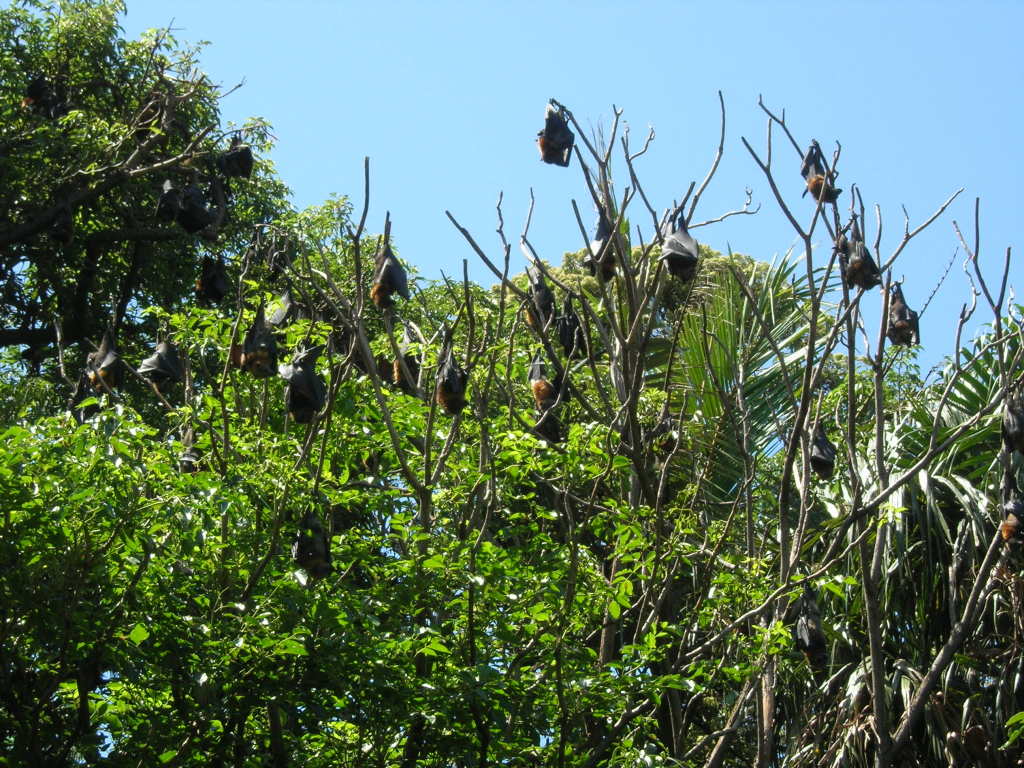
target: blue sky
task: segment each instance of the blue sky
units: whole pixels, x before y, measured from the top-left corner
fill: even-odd
[[[907,302],[919,311],[957,247],[953,219],[971,237],[974,197],[982,199],[982,263],[993,282],[1007,246],[1018,247],[1018,182],[1023,173],[1020,42],[1024,5],[1009,2],[677,3],[402,2],[362,4],[306,0],[267,2],[130,0],[124,27],[129,36],[173,22],[179,41],[211,41],[201,58],[206,73],[227,88],[245,79],[246,84],[223,101],[224,118],[238,122],[253,114],[269,119],[279,142],[272,156],[298,207],[319,203],[335,192],[361,202],[363,156],[371,157],[371,226],[378,231],[389,209],[400,254],[428,277],[458,273],[465,257],[476,280],[491,283],[489,274],[443,215],[447,208],[497,257],[495,202],[502,191],[507,235],[516,244],[533,187],[537,201],[530,237],[543,258],[558,264],[564,251],[582,247],[569,200],[577,199],[589,227],[593,210],[575,160],[568,170],[540,163],[534,141],[549,96],[566,103],[585,126],[610,126],[612,103],[623,109],[635,144],[654,126],[656,141],[637,167],[647,194],[660,209],[705,176],[718,141],[718,89],[724,93],[727,112],[726,157],[695,218],[703,220],[741,206],[747,186],[762,211],[694,231],[699,240],[719,250],[731,248],[767,260],[786,251],[795,239],[764,178],[740,143],[741,136],[763,149],[766,123],[756,99],[785,112],[798,142],[817,138],[829,155],[837,139],[843,146],[840,187],[858,183],[867,206],[882,206],[884,256],[902,237],[904,204],[914,227],[961,185],[966,191],[944,216],[910,245],[893,272],[906,278]],[[969,298],[960,256],[921,321],[925,369],[950,351],[960,305]],[[810,198],[800,199],[799,159],[777,143],[778,180],[792,208],[810,217]],[[878,292],[866,305],[869,334],[877,333]],[[1024,292],[1021,268],[1012,267],[1010,280]],[[980,307],[972,330],[988,319]],[[874,219],[869,216],[868,241],[874,240]]]

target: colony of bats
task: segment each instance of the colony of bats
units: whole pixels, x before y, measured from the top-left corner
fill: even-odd
[[[567,293],[561,311],[539,265],[527,266],[528,286],[521,313],[527,327],[540,337],[553,337],[566,360],[550,360],[558,374],[550,377],[544,351],[537,352],[528,369],[528,382],[537,412],[534,430],[540,438],[555,444],[566,436],[557,413],[567,393],[564,373],[568,362],[591,355],[590,341]],[[301,313],[287,287],[269,319],[261,303],[240,344],[229,350],[232,364],[255,379],[279,375],[285,382],[285,410],[298,424],[314,423],[327,404],[327,387],[315,364],[325,348],[321,345],[295,350],[289,363],[279,362],[280,331]],[[215,220],[196,172],[184,183],[164,179],[157,198],[155,219],[180,226],[188,234],[199,234]],[[882,274],[865,242],[857,214],[853,214],[847,227],[837,235],[835,247],[846,289],[865,291],[882,285]],[[700,266],[699,243],[691,236],[683,210],[675,209],[660,228],[661,260],[669,276],[686,284],[694,279]],[[376,253],[370,298],[378,309],[392,317],[397,310],[396,298],[411,299],[407,272],[391,250],[389,221]],[[617,256],[623,248],[608,205],[598,200],[597,223],[582,263],[589,274],[603,282],[613,281],[622,267]],[[438,355],[432,395],[438,407],[451,416],[466,408],[469,374],[459,363],[448,329]],[[112,331],[106,331],[97,349],[87,356],[76,400],[81,400],[86,392],[109,393],[123,384],[125,369]],[[291,550],[295,561],[316,579],[331,573],[329,537],[314,512],[305,514]],[[544,125],[536,140],[542,162],[568,168],[576,142],[564,108],[553,100],[546,107]],[[825,637],[813,593],[808,590],[796,604],[795,642],[816,670],[823,667]],[[186,366],[174,344],[163,338],[136,371],[161,394],[184,378]],[[842,193],[817,141],[812,141],[799,169],[814,205],[836,204]],[[886,336],[893,345],[920,344],[918,313],[908,307],[899,282],[887,285]],[[195,283],[196,302],[203,307],[217,307],[231,290],[224,259],[205,256]],[[418,394],[422,357],[409,352],[416,336],[403,321],[402,343],[386,377],[406,394]],[[236,134],[226,150],[210,160],[210,170],[225,186],[229,178],[249,178],[255,165],[252,151]],[[68,112],[67,98],[43,78],[34,78],[26,90],[23,106],[53,120]],[[1024,541],[1024,502],[1009,471],[1004,479],[1002,537],[1009,542]],[[1001,430],[1007,450],[1024,453],[1024,397],[1015,391],[1006,399]],[[815,423],[808,456],[811,470],[824,481],[834,477],[836,450],[821,423]],[[667,415],[645,435],[657,461],[668,455],[674,421]],[[180,471],[195,472],[201,463],[192,428],[183,432]],[[58,213],[53,225],[53,236],[64,243],[74,237],[71,210]],[[280,277],[294,257],[277,254],[271,261],[271,279]],[[353,349],[354,339],[346,328],[331,337],[346,353]],[[354,363],[364,371],[369,363],[355,354]]]

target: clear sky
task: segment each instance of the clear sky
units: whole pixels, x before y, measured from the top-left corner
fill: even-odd
[[[637,168],[649,198],[660,209],[705,175],[718,141],[720,88],[728,109],[725,159],[695,218],[700,221],[741,206],[747,186],[762,211],[694,231],[696,238],[718,250],[734,249],[767,260],[788,250],[795,237],[739,137],[763,149],[766,120],[756,104],[760,93],[772,109],[783,110],[800,144],[816,137],[830,156],[836,140],[842,143],[841,188],[857,183],[869,208],[878,202],[883,212],[882,256],[889,255],[903,234],[903,204],[914,227],[961,185],[966,190],[946,215],[912,243],[894,269],[911,307],[920,310],[957,247],[953,219],[971,237],[974,197],[982,198],[982,263],[993,282],[1008,246],[1018,247],[1019,190],[1024,154],[1021,144],[1024,4],[1013,2],[684,3],[680,2],[395,2],[128,0],[127,35],[172,23],[179,41],[211,41],[202,58],[205,71],[227,89],[243,79],[246,85],[223,101],[223,116],[237,122],[256,114],[272,122],[278,142],[272,157],[299,207],[319,203],[335,192],[361,202],[363,156],[371,157],[371,227],[379,231],[389,209],[400,254],[428,277],[459,273],[466,257],[474,279],[490,284],[490,276],[443,214],[448,208],[491,254],[499,256],[494,203],[503,191],[507,236],[517,244],[532,186],[537,202],[530,238],[543,258],[558,264],[563,252],[583,246],[569,200],[577,199],[589,227],[593,210],[575,159],[569,170],[541,164],[534,142],[549,96],[564,102],[584,125],[609,127],[612,103],[623,109],[636,144],[652,125],[658,137]],[[951,352],[956,318],[968,295],[961,255],[921,321],[924,369]],[[800,200],[799,160],[788,146],[777,144],[780,184],[791,206],[809,216],[810,197]],[[871,337],[877,333],[878,292],[865,304]],[[1015,263],[1010,280],[1024,292],[1024,273]],[[874,240],[874,218],[869,216],[868,241]]]

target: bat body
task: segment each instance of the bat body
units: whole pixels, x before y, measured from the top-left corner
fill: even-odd
[[[526,324],[537,332],[542,332],[548,325],[555,314],[556,310],[554,295],[546,283],[543,276],[539,271],[534,274],[527,267],[527,274],[530,281],[528,302],[526,308]]]
[[[537,436],[550,443],[560,443],[563,439],[563,434],[562,425],[552,410],[542,414],[534,426],[534,431]]]
[[[805,180],[807,189],[806,191],[810,191],[814,200],[829,203],[834,203],[843,190],[835,188],[831,181],[830,176],[826,171],[821,150],[816,140],[812,140],[809,148],[803,159],[801,174]]]
[[[837,249],[839,255],[841,269],[848,286],[853,286],[868,290],[881,284],[881,277],[879,269],[865,245],[863,237],[858,225],[856,216],[852,222],[849,241],[845,236],[840,236]]]
[[[1007,393],[1003,409],[1001,430],[1004,443],[1010,451],[1016,450],[1024,455],[1024,399],[1020,391],[1011,391]]]
[[[652,428],[646,431],[643,437],[644,443],[649,446],[659,457],[664,458],[668,456],[677,442],[679,434],[675,427],[675,423],[671,416],[666,415]]]
[[[1024,528],[1021,523],[1024,519],[1024,503],[1018,495],[1014,494],[1003,506],[1003,514],[1004,518],[1000,525],[1000,533],[1004,542],[1018,544],[1024,541]]]
[[[588,271],[591,276],[598,277],[602,282],[606,282],[615,276],[615,258],[613,249],[614,245],[611,241],[612,225],[603,207],[600,210],[594,239],[589,245],[589,250],[583,261],[583,265]]]
[[[810,465],[813,471],[822,479],[831,479],[834,473],[836,452],[835,446],[829,440],[821,424],[819,422],[810,451]]]
[[[53,88],[45,76],[39,75],[31,80],[25,91],[24,97],[22,101],[22,106],[31,108],[35,111],[39,112],[41,107],[52,102],[55,98],[55,93]]]
[[[383,309],[388,308],[394,305],[393,294],[397,293],[406,300],[410,298],[407,275],[405,270],[395,257],[386,241],[381,251],[376,258],[376,273],[373,285],[371,289],[371,297],[378,308]]]
[[[182,192],[176,188],[171,180],[168,179],[163,182],[160,196],[157,203],[156,216],[160,221],[170,222],[176,220],[182,207]]]
[[[256,378],[267,378],[277,373],[277,352],[276,341],[272,332],[265,320],[264,308],[261,303],[253,323],[247,331],[243,342],[240,360],[241,368]]]
[[[822,629],[820,609],[817,604],[813,591],[806,587],[801,599],[798,617],[793,631],[794,641],[797,649],[803,652],[813,670],[818,671],[824,670],[827,665],[827,639]]]
[[[435,396],[436,401],[449,415],[455,415],[463,410],[467,404],[465,391],[468,380],[468,373],[459,367],[453,356],[451,347],[446,345],[439,357],[436,379]]]
[[[226,272],[223,261],[207,256],[203,258],[200,276],[195,285],[197,301],[203,306],[212,306],[220,303],[229,290]]]
[[[890,287],[889,322],[886,334],[892,344],[909,346],[920,343],[919,332],[918,313],[907,306],[900,286],[897,282]]]
[[[102,392],[116,388],[122,384],[124,371],[122,362],[116,348],[112,333],[108,330],[104,335],[103,339],[98,349],[87,356],[86,365],[86,374],[90,384],[96,392]]]
[[[182,191],[180,207],[177,214],[177,222],[188,234],[194,234],[205,228],[212,223],[214,217],[207,208],[206,201],[200,189],[194,185],[189,185]]]
[[[51,228],[51,233],[55,240],[65,245],[70,245],[74,236],[74,219],[72,211],[70,207],[66,205],[62,205],[58,211]]]
[[[573,309],[571,303],[571,298],[567,296],[564,314],[558,316],[556,320],[556,329],[559,341],[567,357],[572,358],[582,358],[586,353],[587,347],[583,329],[579,318]]]
[[[554,443],[561,442],[563,438],[562,427],[553,409],[557,403],[561,382],[558,376],[553,383],[546,377],[546,367],[541,354],[537,353],[531,363],[529,374],[529,381],[536,406],[541,415],[534,428],[535,433],[544,440]]]
[[[559,387],[551,383],[546,376],[546,367],[539,352],[533,359],[529,371],[529,381],[537,409],[543,413],[553,407],[557,400]]]
[[[51,119],[57,119],[68,113],[69,109],[67,104],[50,81],[44,75],[38,75],[32,79],[26,89],[21,104],[23,108],[29,108],[38,115]]]
[[[396,358],[392,363],[392,381],[404,394],[415,395],[416,383],[419,377],[420,367],[418,359],[415,355],[410,354],[406,354],[402,356],[406,366],[412,379],[411,381],[403,375],[402,368],[400,361]]]
[[[548,103],[545,113],[545,127],[538,134],[537,143],[542,161],[548,164],[554,164],[566,168],[570,163],[571,153],[574,143],[574,135],[568,127],[563,111]]]
[[[661,250],[661,258],[670,274],[685,283],[693,279],[698,265],[699,253],[699,246],[695,239],[689,234],[684,214],[681,210],[678,215],[678,225],[674,227],[671,222],[666,222],[662,233],[664,238]]]
[[[232,138],[230,148],[216,159],[216,166],[225,177],[240,177],[249,178],[253,169],[254,161],[250,145],[242,144],[240,139],[237,135]]]
[[[318,517],[311,512],[306,514],[301,522],[292,546],[292,555],[294,562],[302,568],[311,578],[316,579],[328,576],[332,571],[329,537]]]
[[[162,341],[157,344],[154,354],[142,361],[139,366],[138,373],[159,388],[170,382],[180,382],[183,377],[183,369],[177,348],[167,341]]]
[[[315,369],[315,363],[323,349],[322,345],[305,350],[297,355],[292,364],[280,366],[280,375],[287,383],[285,390],[285,401],[286,409],[293,420],[300,424],[310,423],[326,403],[327,392],[325,382]]]

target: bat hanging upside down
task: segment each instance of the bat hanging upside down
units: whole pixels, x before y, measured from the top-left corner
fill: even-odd
[[[804,192],[810,191],[814,200],[829,203],[834,203],[843,190],[833,186],[831,175],[826,170],[821,149],[816,140],[812,140],[809,148],[803,159],[801,174],[805,180],[807,188]]]

